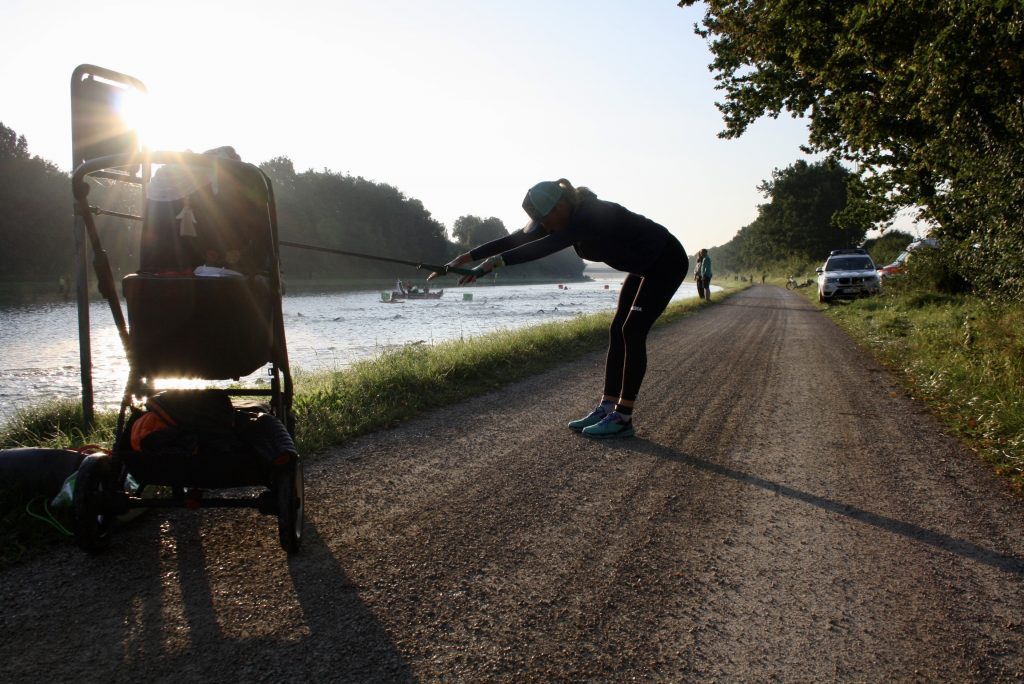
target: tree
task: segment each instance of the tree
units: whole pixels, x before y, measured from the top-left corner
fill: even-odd
[[[288,157],[278,157],[260,166],[273,182],[279,217],[281,239],[316,246],[429,263],[446,261],[451,250],[445,236],[445,227],[434,219],[419,200],[407,197],[395,187],[325,170],[297,173]],[[282,254],[286,272],[305,278],[343,278],[388,277],[414,274],[410,267],[396,267],[392,264],[317,252],[288,249]]]
[[[834,218],[845,209],[847,201],[846,181],[851,173],[842,166],[825,161],[810,164],[801,159],[785,169],[773,171],[772,177],[757,186],[768,201],[758,207],[758,216],[752,223],[743,227],[728,244],[709,250],[719,272],[737,272],[769,269],[796,272],[809,262],[823,262],[831,249],[858,246],[865,237],[866,227],[841,227]]]
[[[20,135],[0,122],[0,161],[25,160],[29,159],[27,140],[24,135]]]
[[[839,221],[863,223],[867,217],[888,226],[899,209],[917,206],[920,218],[933,222],[954,260],[979,289],[997,289],[1007,296],[1024,293],[1024,85],[1024,5],[1018,1],[956,2],[949,0],[838,0],[826,3],[813,0],[709,0],[698,34],[709,40],[714,59],[711,65],[725,100],[718,105],[726,120],[722,137],[738,137],[758,118],[786,113],[810,119],[807,150],[854,162],[859,170],[850,190],[851,203]],[[697,0],[681,0],[680,6],[694,5]]]
[[[3,276],[27,280],[56,279],[70,270],[73,248],[71,237],[72,216],[71,211],[72,201],[69,177],[53,164],[38,157],[30,156],[26,138],[0,123],[0,236],[5,247],[0,252],[0,272]]]
[[[508,231],[501,220],[495,217],[490,217],[486,219],[471,215],[466,215],[458,218],[455,222],[453,229],[453,236],[457,245],[464,249],[470,249],[476,246],[509,235]]]
[[[838,226],[834,221],[834,216],[846,207],[847,197],[845,180],[849,173],[843,166],[822,162],[811,164],[801,160],[783,170],[774,170],[772,179],[761,184],[758,189],[770,199],[768,203],[759,207],[759,219],[755,232],[758,251],[766,257],[765,261],[777,260],[795,255],[810,259],[823,258],[833,248],[858,246],[866,234],[866,227]]]

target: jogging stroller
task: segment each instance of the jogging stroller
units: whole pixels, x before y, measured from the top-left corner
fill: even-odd
[[[240,161],[230,147],[201,154],[160,152],[106,156],[81,162],[72,177],[76,208],[93,248],[95,273],[121,335],[129,365],[129,375],[121,404],[112,451],[86,457],[78,471],[73,498],[76,540],[82,548],[93,552],[108,547],[114,518],[130,509],[157,507],[252,507],[277,518],[280,543],[289,554],[300,550],[304,517],[303,465],[293,443],[292,388],[284,329],[276,211],[271,181],[258,167]],[[114,215],[142,220],[138,269],[121,280],[128,315],[125,321],[110,266],[100,243],[94,216],[108,211],[89,206],[87,178],[126,174],[144,185],[144,216]],[[160,390],[158,381],[181,378],[197,379],[202,388]],[[253,389],[228,385],[265,367],[267,377]]]

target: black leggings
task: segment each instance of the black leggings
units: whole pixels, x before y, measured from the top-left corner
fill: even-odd
[[[616,311],[609,332],[609,347],[607,355],[604,394],[630,401],[635,400],[647,368],[646,338],[657,318],[661,315],[688,272],[689,265],[687,256],[679,241],[672,237],[658,261],[645,277],[630,273],[623,282]]]

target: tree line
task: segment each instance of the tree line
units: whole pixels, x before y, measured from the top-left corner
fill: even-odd
[[[281,239],[304,244],[425,263],[443,264],[456,255],[482,242],[509,234],[502,221],[494,217],[460,216],[451,233],[416,198],[410,198],[393,186],[327,170],[296,172],[289,158],[281,156],[258,165],[273,183]],[[0,122],[0,232],[5,246],[0,252],[0,272],[5,280],[38,281],[70,279],[75,271],[70,176],[52,163],[30,153],[27,139]],[[425,277],[425,273],[411,267],[282,246],[282,266],[286,279],[348,280]],[[116,275],[132,272],[138,265],[139,222],[100,214],[95,222]],[[89,204],[121,213],[141,215],[142,195],[137,186],[100,179],[90,179]],[[580,278],[585,264],[569,249],[505,273],[501,277],[568,279]]]
[[[56,279],[70,269],[73,251],[71,240],[71,194],[69,176],[52,163],[30,154],[26,138],[0,123],[0,234],[3,244],[0,254],[0,271],[6,279]]]
[[[768,272],[792,275],[806,274],[816,266],[822,264],[832,249],[855,247],[865,247],[878,265],[890,263],[914,238],[906,232],[891,229],[879,238],[866,240],[867,225],[843,226],[835,220],[847,207],[849,202],[847,186],[852,174],[843,166],[827,160],[813,163],[800,160],[784,169],[777,169],[757,187],[767,201],[759,206],[757,216],[753,222],[741,228],[729,242],[709,250],[715,271],[721,273],[756,274]]]
[[[844,178],[849,200],[835,221],[855,232],[864,226],[890,226],[900,212],[912,210],[942,242],[941,254],[966,286],[981,294],[1017,299],[1024,295],[1024,4],[1018,1],[964,2],[845,0],[822,2],[815,0],[703,0],[705,13],[695,32],[708,41],[713,57],[710,67],[724,98],[718,104],[726,125],[720,137],[739,138],[757,118],[785,113],[809,120],[808,152],[826,154],[832,162],[847,161],[857,170]],[[698,0],[680,0],[679,6],[693,6]]]

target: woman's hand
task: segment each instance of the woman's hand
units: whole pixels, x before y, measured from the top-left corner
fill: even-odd
[[[445,265],[448,268],[461,266],[473,260],[468,252],[456,257]],[[438,272],[432,272],[427,276],[426,280],[429,281],[443,274]]]
[[[491,272],[496,268],[503,263],[500,256],[495,256],[487,259],[473,269],[474,275],[469,275],[461,277],[458,283],[460,285],[472,283],[478,278],[483,276]]]

